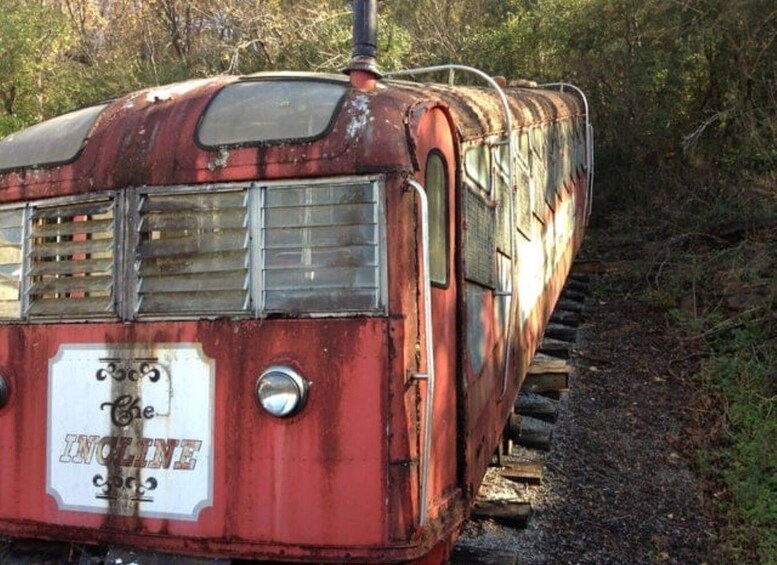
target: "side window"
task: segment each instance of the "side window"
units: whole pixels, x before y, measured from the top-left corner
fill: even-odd
[[[448,283],[448,258],[449,254],[448,227],[448,203],[447,192],[448,178],[446,161],[439,152],[433,151],[427,158],[425,184],[427,192],[429,211],[430,279],[432,283],[446,287]]]
[[[505,137],[500,143],[491,146],[492,173],[491,178],[493,190],[493,197],[497,204],[496,208],[497,232],[497,248],[509,255],[511,251],[511,217],[513,192],[510,185],[510,168],[511,162],[510,147]]]
[[[585,123],[579,118],[577,118],[575,127],[576,145],[576,175],[581,178],[585,176],[585,155],[586,147],[584,130],[585,132]]]
[[[488,146],[483,143],[478,143],[466,149],[465,156],[465,167],[466,175],[470,181],[483,190],[490,193],[491,191],[491,174],[490,151]]]
[[[556,123],[551,123],[545,126],[546,138],[546,156],[548,167],[548,177],[546,190],[548,198],[550,202],[554,202],[554,192],[557,186],[558,160],[556,137]]]
[[[546,206],[545,199],[545,188],[547,180],[547,172],[545,167],[544,152],[544,141],[542,128],[539,126],[534,126],[530,131],[531,163],[531,169],[533,180],[533,190],[534,192],[532,201],[534,209],[534,213],[538,220],[544,224]]]
[[[527,131],[523,129],[518,137],[517,156],[519,165],[516,169],[517,181],[517,190],[518,222],[517,229],[529,240],[531,236],[532,216],[532,202],[531,161],[531,153],[529,143],[529,135]]]
[[[571,162],[571,155],[570,148],[572,140],[571,131],[571,123],[567,118],[561,125],[561,140],[562,176],[562,183],[567,184],[571,181],[571,173],[572,169]]]

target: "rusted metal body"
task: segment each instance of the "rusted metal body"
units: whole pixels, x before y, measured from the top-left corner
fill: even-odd
[[[0,206],[109,193],[132,196],[146,187],[199,187],[290,180],[298,187],[308,180],[347,177],[378,179],[385,240],[386,301],[381,313],[321,316],[276,312],[230,316],[167,315],[142,319],[128,309],[90,321],[71,314],[43,320],[8,320],[0,325],[0,374],[7,381],[8,403],[0,408],[0,534],[121,545],[174,553],[292,561],[377,562],[414,560],[447,543],[466,516],[581,241],[589,208],[586,169],[575,170],[530,215],[523,234],[513,229],[514,243],[499,250],[505,286],[470,280],[464,243],[474,230],[465,178],[465,149],[503,135],[507,128],[496,94],[482,89],[372,80],[363,88],[349,88],[327,132],[311,140],[207,147],[197,142],[203,113],[222,87],[243,80],[297,81],[301,76],[277,75],[245,79],[221,77],[135,93],[112,102],[97,120],[78,155],[69,163],[0,171]],[[448,283],[430,287],[435,374],[431,444],[424,444],[427,381],[413,376],[426,370],[423,295],[418,203],[405,179],[425,182],[430,154],[445,157]],[[579,97],[547,90],[506,89],[515,133],[586,116]],[[275,418],[261,410],[254,395],[258,375],[273,365],[287,365],[311,383],[306,406],[289,418]],[[185,437],[147,427],[165,415],[158,402],[149,410],[155,362],[172,373],[165,396],[172,409],[202,421],[204,437]],[[183,510],[144,511],[164,488],[150,470],[164,469],[182,498],[194,472],[202,472],[203,496]],[[106,507],[70,502],[57,473],[87,464],[105,467],[105,476],[95,473],[88,496],[114,497]],[[57,426],[82,409],[112,418],[105,436]],[[505,197],[495,190],[479,194],[485,214],[506,214]],[[78,403],[78,387],[104,387],[105,399],[89,407]],[[531,189],[517,180],[507,199]],[[116,252],[131,271],[132,250]],[[336,77],[303,76],[307,80],[341,81]],[[420,496],[425,495],[428,516],[422,517]],[[428,450],[428,469],[420,468],[424,450]],[[550,156],[568,151],[558,142]],[[111,363],[123,366],[122,381]],[[136,498],[114,494],[132,489]]]

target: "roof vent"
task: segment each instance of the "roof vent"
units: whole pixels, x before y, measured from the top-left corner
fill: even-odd
[[[378,70],[376,61],[377,47],[377,0],[353,0],[353,48],[351,62],[345,72],[351,75],[351,82],[355,87],[366,90],[374,89],[374,81],[380,78],[381,74]]]

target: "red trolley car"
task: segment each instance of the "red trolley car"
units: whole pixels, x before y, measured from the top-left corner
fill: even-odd
[[[457,66],[419,70],[481,75],[490,88],[420,83],[378,77],[373,65],[371,29],[358,41],[349,78],[315,74],[266,74],[198,80],[147,90],[72,112],[7,137],[0,150],[0,535],[135,547],[179,554],[299,561],[370,562],[415,560],[447,544],[465,519],[580,242],[590,210],[592,169],[591,129],[584,96],[572,86],[504,87],[480,72]],[[357,17],[373,18],[374,3],[355,2]]]

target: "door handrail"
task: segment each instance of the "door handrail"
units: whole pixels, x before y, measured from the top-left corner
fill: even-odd
[[[415,190],[419,199],[421,218],[421,234],[423,273],[424,317],[426,368],[426,373],[414,373],[413,378],[427,381],[426,408],[420,470],[420,493],[419,527],[423,527],[426,523],[428,512],[428,501],[430,456],[431,452],[435,380],[434,346],[432,322],[431,289],[428,212],[428,200],[425,189],[421,184],[412,179],[407,179],[407,184]]]

